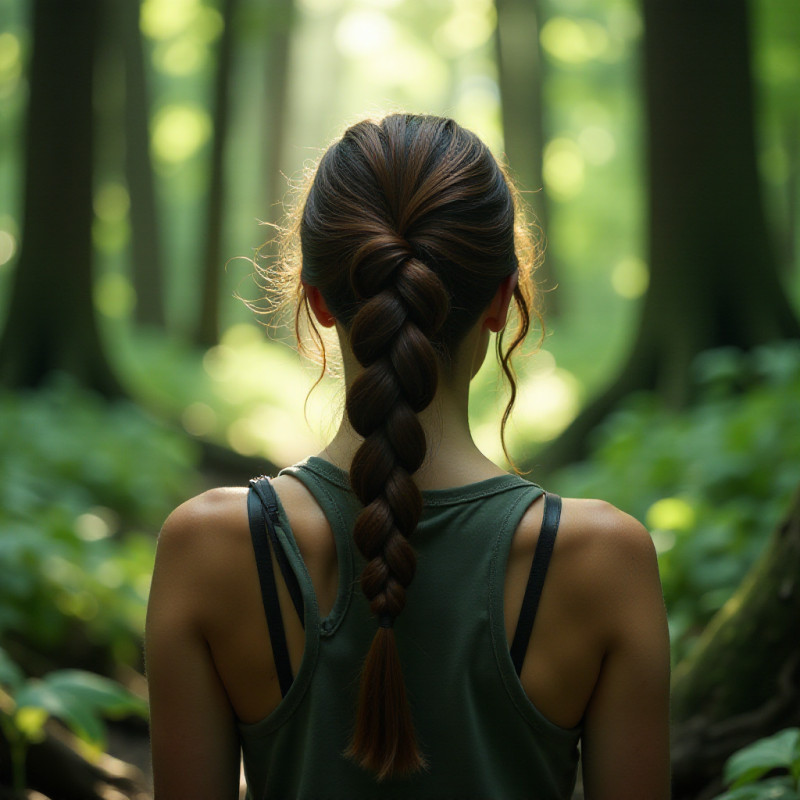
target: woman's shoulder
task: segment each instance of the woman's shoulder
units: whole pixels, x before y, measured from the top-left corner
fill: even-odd
[[[193,569],[204,574],[207,580],[221,581],[232,575],[235,581],[238,572],[249,567],[253,562],[253,546],[249,524],[247,502],[248,489],[244,487],[222,487],[208,490],[184,502],[169,515],[159,535],[158,554],[161,559],[175,564],[176,568]],[[283,530],[294,539],[308,567],[317,562],[335,560],[335,542],[325,515],[308,490],[301,482],[287,475],[272,479],[272,483],[283,511]]]
[[[563,498],[559,527],[548,576],[556,592],[569,600],[569,604],[582,614],[588,614],[605,627],[610,626],[609,635],[615,635],[616,621],[627,616],[626,606],[660,588],[656,551],[648,531],[638,520],[605,501],[594,499]],[[543,503],[535,503],[526,512],[518,529],[515,547],[535,548],[542,520]]]
[[[584,557],[594,563],[607,560],[615,562],[632,558],[648,560],[656,554],[649,532],[638,520],[604,500],[575,498],[563,498],[557,537],[559,549],[570,553],[577,560],[576,567]],[[534,545],[538,538],[543,516],[543,502],[531,504],[521,520],[518,535]]]
[[[246,503],[247,489],[239,487],[221,487],[207,490],[185,501],[171,512],[162,527],[158,540],[160,548],[167,547],[182,550],[188,548],[194,550],[198,544],[210,545],[227,535],[231,535],[241,531],[243,522],[247,521]]]
[[[560,531],[573,547],[584,550],[599,558],[608,557],[615,561],[621,556],[637,558],[646,558],[656,554],[651,537],[644,525],[635,518],[606,501],[597,499],[563,498]]]
[[[158,537],[155,570],[173,585],[175,593],[182,592],[187,599],[191,597],[193,607],[202,607],[201,599],[210,597],[219,592],[227,591],[252,559],[249,553],[251,545],[247,515],[247,489],[235,487],[211,489],[189,499],[173,510],[164,523]]]

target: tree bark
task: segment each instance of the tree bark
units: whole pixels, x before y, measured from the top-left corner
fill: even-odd
[[[265,40],[265,91],[263,111],[262,160],[261,173],[264,177],[265,194],[264,201],[268,215],[265,221],[278,222],[281,215],[281,201],[286,189],[285,179],[281,171],[284,165],[289,66],[290,36],[294,20],[294,0],[275,0],[269,7]]]
[[[132,281],[136,294],[135,319],[139,324],[165,328],[164,291],[164,274],[154,175],[150,153],[150,135],[149,130],[150,108],[146,66],[139,23],[140,7],[139,0],[127,0],[109,11],[117,15],[125,63],[125,169],[130,198],[130,215],[132,234]]]
[[[764,554],[745,579],[736,593],[713,619],[692,652],[675,670],[672,695],[673,735],[673,800],[702,800],[721,791],[720,778],[724,761],[737,749],[786,727],[800,725],[800,529],[800,492],[799,488],[786,518],[774,533]]]
[[[229,89],[233,51],[233,26],[238,0],[223,0],[224,29],[219,42],[214,97],[214,130],[211,149],[210,181],[206,217],[206,235],[204,248],[201,305],[195,341],[200,347],[211,347],[219,341],[220,333],[219,307],[221,278],[223,269],[222,240],[224,225],[225,179],[225,154],[230,114]]]
[[[539,40],[541,25],[541,4],[536,0],[496,0],[497,25],[495,34],[505,150],[514,177],[534,215],[537,226],[541,229],[543,244],[548,228],[549,206],[543,182],[544,116],[542,93],[544,63]],[[537,279],[545,290],[553,288],[557,282],[552,253],[548,253],[537,273]],[[558,313],[557,294],[544,293],[547,314],[552,317]]]
[[[0,348],[0,383],[10,387],[37,387],[54,371],[67,372],[87,386],[109,396],[123,393],[103,354],[92,297],[92,192],[93,122],[92,112],[93,60],[98,11],[98,0],[64,3],[59,0],[36,0],[33,5],[33,51],[30,69],[30,94],[26,134],[24,217],[20,258],[14,275],[8,317]]]
[[[631,353],[619,375],[599,397],[585,408],[565,433],[532,460],[549,471],[586,455],[590,432],[624,396],[634,390],[654,390],[672,407],[681,407],[691,400],[690,365],[700,351],[729,345],[745,349],[780,339],[800,337],[800,327],[781,284],[777,262],[767,229],[757,170],[746,0],[710,0],[700,3],[689,0],[644,0],[644,70],[647,113],[647,143],[649,186],[649,241],[650,280]]]

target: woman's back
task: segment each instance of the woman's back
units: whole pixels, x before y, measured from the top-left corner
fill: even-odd
[[[599,501],[565,500],[552,557],[519,680],[508,655],[542,523],[543,496],[532,484],[486,467],[477,471],[478,483],[423,492],[426,503],[415,544],[420,558],[412,602],[397,633],[418,729],[432,736],[421,745],[430,758],[430,774],[383,785],[386,797],[569,797],[565,785],[574,779],[577,740],[583,727],[585,760],[593,729],[604,731],[596,743],[604,759],[635,741],[641,753],[626,752],[626,773],[612,796],[638,798],[634,770],[649,771],[664,751],[663,709],[655,704],[650,725],[642,703],[664,679],[665,632],[649,625],[661,601],[650,538],[637,522]],[[307,638],[279,568],[274,568],[293,677],[301,683],[282,704],[248,523],[246,490],[214,490],[182,506],[167,524],[160,544],[162,564],[173,556],[186,586],[183,594],[172,577],[169,583],[172,602],[183,595],[207,642],[221,686],[234,709],[253,787],[270,786],[272,797],[355,797],[374,780],[343,758],[356,686],[354,679],[373,630],[368,609],[354,583],[360,571],[359,554],[346,544],[357,504],[346,482],[346,473],[316,457],[272,481],[281,504],[281,534],[296,542],[306,573],[307,624],[319,627],[310,658],[303,661]],[[627,712],[642,717],[641,737],[632,738],[623,720],[619,720],[621,743],[606,733],[610,720]],[[613,652],[619,671],[605,671],[608,699],[597,692],[602,663]],[[315,780],[323,780],[328,791],[322,796]],[[301,579],[305,571],[294,558]]]
[[[531,267],[513,193],[501,168],[478,138],[450,120],[411,114],[354,124],[322,157],[299,217],[300,261],[286,263],[310,323],[336,329],[344,366],[345,408],[340,428],[319,458],[274,480],[281,507],[273,558],[285,550],[296,571],[270,566],[259,499],[243,490],[215,490],[182,506],[167,520],[160,540],[148,615],[147,645],[156,796],[224,799],[235,796],[239,751],[244,750],[254,793],[276,796],[390,796],[535,797],[566,800],[574,777],[575,745],[581,734],[586,800],[657,800],[668,795],[667,735],[668,645],[654,550],[642,526],[611,507],[591,501],[565,501],[561,515],[544,511],[540,490],[498,469],[476,447],[469,428],[469,384],[486,356],[491,333],[497,333],[498,358],[513,390],[500,427],[505,426],[516,389],[508,360],[530,328]],[[528,585],[543,588],[533,628],[516,636],[517,617],[531,618]],[[305,630],[294,607],[293,573],[302,587]],[[518,325],[503,345],[510,304],[514,303]]]

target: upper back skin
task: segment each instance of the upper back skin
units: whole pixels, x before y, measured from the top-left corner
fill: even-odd
[[[521,676],[522,685],[534,705],[555,724],[570,729],[582,720],[599,675],[602,661],[612,640],[632,609],[623,607],[619,584],[634,582],[640,569],[647,568],[652,548],[648,534],[636,521],[602,501],[565,499],[556,543]],[[206,588],[185,601],[197,604],[196,615],[207,639],[217,669],[238,720],[249,724],[265,717],[277,706],[281,697],[274,666],[248,524],[246,505],[247,489],[214,489],[186,503],[178,511],[193,533],[192,559],[198,574],[198,585]],[[331,610],[337,591],[337,564],[334,538],[324,514],[305,487],[291,476],[280,476],[273,481],[312,580],[322,618]],[[542,520],[543,501],[540,497],[525,513],[513,539],[507,566],[504,601],[506,637],[510,643],[515,629]],[[278,568],[275,570],[293,673],[297,672],[303,653],[304,633]]]
[[[584,796],[587,800],[666,800],[669,796],[669,642],[655,554],[649,534],[637,521],[602,501],[565,499],[556,542],[520,678],[523,689],[539,712],[559,727],[571,728],[580,722]],[[155,783],[168,787],[163,797],[174,796],[172,785],[184,785],[186,770],[169,766],[183,759],[205,767],[211,754],[225,749],[218,780],[227,787],[239,758],[234,722],[255,723],[269,715],[281,701],[248,522],[246,488],[213,489],[181,505],[166,522],[159,540],[148,618],[148,674],[151,686],[154,752],[162,753]],[[332,609],[338,586],[335,540],[323,512],[301,482],[285,474],[273,481],[311,579],[322,618]],[[525,512],[511,542],[504,588],[505,631],[508,642],[513,636],[541,525],[543,504],[541,496]],[[304,633],[279,570],[274,566],[293,674],[297,673],[303,653]],[[459,474],[440,473],[435,483],[422,476],[420,489],[464,485],[463,462]],[[206,781],[193,788],[194,797],[227,798]],[[179,744],[187,731],[202,723],[206,731],[195,740]],[[208,715],[196,708],[190,696],[208,697]],[[502,473],[494,466],[492,472],[472,470],[475,482]],[[180,666],[168,667],[176,652],[187,653]],[[172,698],[177,693],[187,693],[174,710]],[[187,676],[193,660],[199,672]],[[202,665],[208,653],[211,671]]]

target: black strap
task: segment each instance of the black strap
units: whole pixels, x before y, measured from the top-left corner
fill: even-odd
[[[286,637],[272,564],[270,540],[277,555],[281,551],[274,530],[274,520],[277,515],[277,503],[274,498],[274,491],[269,484],[268,479],[261,478],[250,481],[250,489],[247,500],[249,524],[259,578],[263,605],[265,610],[273,655],[282,696],[286,695],[293,681]],[[259,483],[266,483],[269,488],[268,492],[259,491]],[[265,495],[268,499],[271,491],[272,496],[269,503],[265,502]]]
[[[278,507],[276,495],[269,478],[265,476],[251,480],[250,484],[259,496],[267,514],[267,530],[280,570],[301,623],[304,628],[304,604],[299,582],[288,561],[284,548],[280,545],[275,528],[278,518]]]
[[[548,567],[554,546],[560,520],[562,501],[557,494],[545,493],[543,517],[541,528],[521,609],[517,626],[511,647],[510,653],[517,675],[520,675],[535,619]]]

